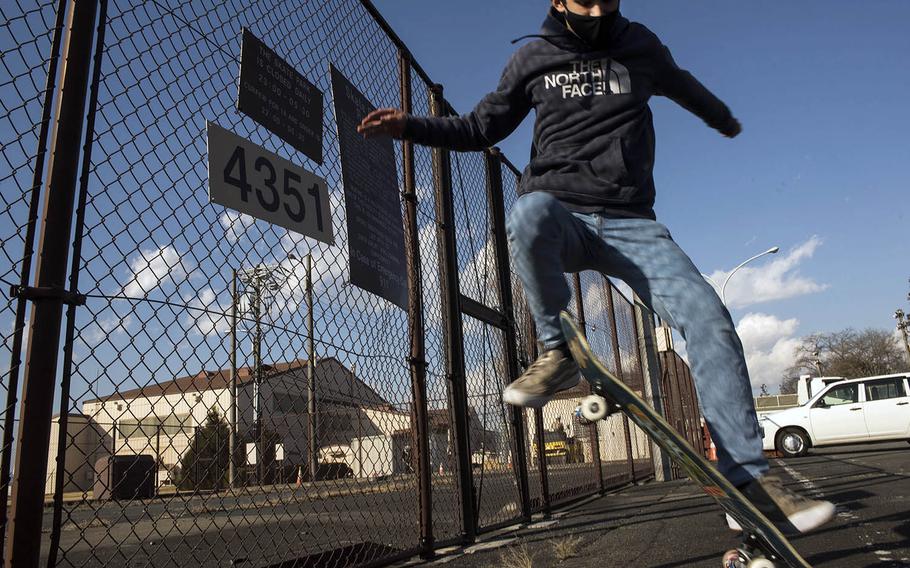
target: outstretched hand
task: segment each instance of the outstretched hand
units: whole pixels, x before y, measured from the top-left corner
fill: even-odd
[[[401,139],[403,135],[406,121],[406,115],[403,111],[392,108],[383,108],[372,111],[365,117],[357,128],[357,131],[367,138],[384,135],[388,135],[396,139]]]
[[[742,125],[736,118],[732,118],[728,126],[724,128],[720,133],[725,136],[732,139],[739,135],[742,131]]]

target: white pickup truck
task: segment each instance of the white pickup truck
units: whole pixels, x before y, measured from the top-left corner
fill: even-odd
[[[804,456],[810,447],[817,446],[900,440],[910,440],[910,375],[905,373],[840,381],[827,385],[802,405],[763,416],[760,420],[764,435],[763,444],[765,450],[777,450],[787,457]]]

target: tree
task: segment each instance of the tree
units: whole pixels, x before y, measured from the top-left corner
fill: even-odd
[[[780,385],[779,390],[779,395],[797,394],[797,389],[799,380],[798,376],[789,376],[791,377],[784,378]]]
[[[886,330],[870,329],[859,331],[849,329],[828,333],[813,334],[803,339],[802,344],[797,348],[795,365],[789,369],[789,374],[794,375],[809,373],[814,375],[839,376],[846,378],[855,378],[901,372],[907,370],[903,354],[892,333]],[[815,364],[820,361],[821,371]]]
[[[178,486],[182,489],[201,489],[208,490],[226,487],[228,474],[230,426],[216,409],[212,408],[208,412],[204,426],[196,428],[191,443],[181,459]]]

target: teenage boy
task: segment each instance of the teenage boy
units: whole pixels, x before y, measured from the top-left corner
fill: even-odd
[[[809,531],[828,521],[835,511],[832,503],[804,498],[785,488],[779,479],[768,474],[742,346],[726,307],[654,214],[654,131],[648,102],[652,95],[666,95],[728,138],[737,137],[742,128],[727,106],[689,73],[679,67],[657,36],[641,24],[631,22],[619,14],[619,0],[553,0],[541,30],[512,56],[495,91],[485,96],[472,113],[459,117],[438,118],[409,116],[397,109],[378,109],[364,118],[358,130],[365,136],[387,135],[424,145],[471,152],[490,147],[510,134],[532,109],[537,112],[530,161],[521,178],[520,196],[510,214],[507,229],[514,266],[524,286],[543,349],[539,358],[502,393],[505,403],[540,408],[558,392],[577,385],[580,373],[568,350],[557,318],[571,298],[564,273],[593,269],[625,281],[643,301],[684,336],[702,411],[718,450],[718,469],[773,521],[788,533]]]

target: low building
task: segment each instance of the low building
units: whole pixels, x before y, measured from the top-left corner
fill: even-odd
[[[177,480],[181,460],[188,450],[198,429],[204,425],[211,411],[225,422],[225,432],[231,423],[231,383],[229,370],[212,371],[204,370],[196,374],[119,392],[82,403],[82,415],[70,415],[67,431],[66,491],[90,491],[94,476],[93,463],[107,455],[151,455],[157,464],[156,486],[171,484]],[[398,435],[410,432],[410,414],[393,406],[336,359],[324,358],[315,366],[317,447],[348,445],[356,438]],[[309,463],[309,421],[307,387],[308,360],[263,365],[262,380],[258,390],[262,419],[263,438],[275,443],[272,456],[282,471],[295,472]],[[237,451],[242,455],[247,444],[255,441],[254,401],[256,389],[253,370],[245,367],[238,369],[236,400],[237,415],[236,434]],[[52,434],[46,492],[51,493],[54,489],[57,429]],[[254,452],[249,455],[247,470],[255,469]],[[214,440],[226,452],[228,440]]]

